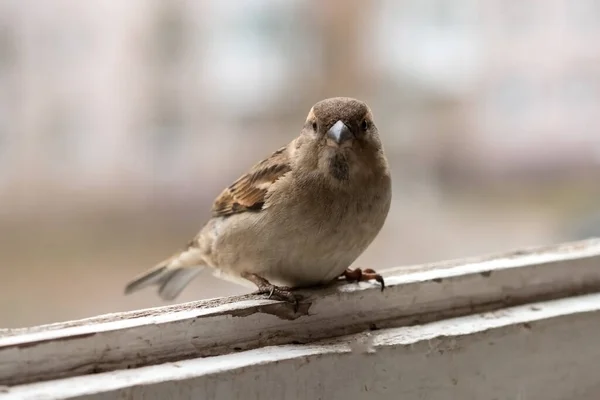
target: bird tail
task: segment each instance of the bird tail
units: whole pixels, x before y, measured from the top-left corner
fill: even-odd
[[[159,287],[158,292],[160,296],[163,300],[174,300],[182,291],[203,269],[203,264],[199,256],[200,250],[196,247],[191,247],[183,251],[158,264],[154,267],[132,280],[125,288],[125,294],[127,295],[147,287],[155,285]]]

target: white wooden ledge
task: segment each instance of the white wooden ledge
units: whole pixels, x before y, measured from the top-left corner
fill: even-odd
[[[398,381],[408,390],[404,398],[515,399],[517,395],[473,396],[464,393],[505,388],[500,379],[532,371],[531,382],[523,378],[521,398],[558,399],[559,390],[541,397],[543,386],[555,375],[542,368],[537,372],[529,368],[555,361],[563,367],[561,379],[591,388],[591,373],[596,374],[600,392],[600,376],[594,371],[577,371],[577,377],[565,376],[568,366],[600,365],[600,296],[600,240],[589,240],[497,256],[386,270],[387,289],[382,293],[375,284],[345,284],[301,293],[306,297],[296,314],[289,304],[246,296],[209,300],[24,329],[0,332],[0,385],[6,385],[2,396],[18,398],[85,398],[96,399],[131,398],[236,398],[236,393],[249,394],[240,398],[261,398],[255,390],[270,388],[263,398],[365,398],[370,394],[390,395],[386,388],[400,389]],[[457,371],[448,369],[448,354],[457,355],[446,346],[450,337],[468,352]],[[573,342],[565,345],[563,333],[580,325]],[[500,335],[494,345],[480,345],[477,338],[494,335]],[[549,353],[523,351],[525,344],[541,349],[546,346]],[[345,358],[368,352],[356,363],[346,363]],[[356,370],[367,374],[355,381],[350,378]],[[413,394],[419,387],[428,394],[422,398]],[[278,386],[271,381],[275,375],[284,380]],[[538,331],[539,340],[525,339]],[[564,353],[570,345],[578,354]],[[358,343],[367,336],[372,343]],[[319,378],[334,386],[318,384]],[[426,343],[433,348],[423,352]]]
[[[600,391],[599,359],[600,294],[550,301],[409,327],[393,328],[321,341],[306,345],[285,345],[265,347],[241,353],[189,360],[135,369],[111,372],[14,387],[10,394],[16,399],[30,400],[63,399],[99,400],[118,399],[329,399],[352,400],[356,399],[501,400],[598,400]]]

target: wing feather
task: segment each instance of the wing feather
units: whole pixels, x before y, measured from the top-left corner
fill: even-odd
[[[259,211],[263,209],[265,204],[267,194],[271,185],[287,173],[291,171],[291,167],[288,152],[286,147],[282,147],[267,158],[257,164],[246,174],[242,176],[220,194],[214,202],[212,210],[213,216],[227,216],[238,213],[253,211]]]

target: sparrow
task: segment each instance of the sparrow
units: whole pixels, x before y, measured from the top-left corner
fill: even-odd
[[[202,269],[209,268],[217,277],[238,283],[258,287],[256,293],[297,304],[299,298],[292,293],[294,289],[328,284],[339,279],[354,281],[376,280],[384,288],[384,279],[372,269],[348,268],[373,241],[385,222],[391,204],[391,179],[388,164],[371,110],[364,102],[352,98],[338,97],[321,100],[311,108],[298,137],[254,166],[220,194],[213,203],[211,216],[195,237],[177,253],[131,281],[124,290],[128,294],[149,286],[158,286],[159,296],[165,300],[174,300]]]

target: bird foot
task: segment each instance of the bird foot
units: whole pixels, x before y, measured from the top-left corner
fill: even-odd
[[[291,288],[287,287],[283,287],[272,285],[274,284],[268,284],[259,286],[257,291],[252,294],[258,294],[262,295],[267,294],[267,299],[276,299],[286,301],[293,303],[297,302],[296,296],[291,292]]]
[[[363,270],[359,268],[352,270],[348,268],[340,277],[345,279],[349,282],[356,282],[374,280],[381,284],[381,291],[385,290],[385,284],[384,280],[382,276],[372,269],[365,269]]]
[[[259,288],[252,294],[261,295],[268,294],[267,299],[275,299],[285,301],[294,304],[294,311],[297,312],[300,298],[292,293],[292,288],[285,286],[275,286],[265,279],[255,274],[243,274],[242,276],[255,284]]]

